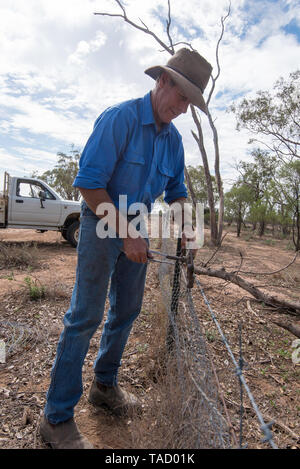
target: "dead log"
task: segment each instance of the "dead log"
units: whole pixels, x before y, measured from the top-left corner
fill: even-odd
[[[207,268],[199,267],[195,268],[193,273],[200,275],[205,275],[220,278],[227,281],[231,282],[237,285],[241,288],[247,291],[255,298],[261,302],[267,305],[277,308],[276,312],[281,313],[287,313],[291,315],[299,317],[300,315],[300,303],[284,300],[286,299],[281,299],[273,295],[269,295],[259,289],[250,282],[244,279],[235,272],[228,272],[224,269],[218,270]]]
[[[278,319],[272,321],[272,322],[280,327],[281,327],[287,330],[297,337],[300,338],[300,325],[287,321],[277,320]]]

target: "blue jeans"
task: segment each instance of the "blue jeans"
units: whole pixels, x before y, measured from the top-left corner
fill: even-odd
[[[45,411],[45,415],[49,422],[54,424],[65,421],[73,417],[74,409],[82,394],[82,368],[89,346],[90,340],[102,321],[109,282],[111,279],[109,295],[110,306],[104,326],[98,354],[94,364],[94,372],[98,382],[109,385],[116,385],[118,370],[121,364],[121,358],[134,321],[139,314],[142,304],[145,282],[147,265],[130,261],[122,251],[123,247],[123,240],[119,238],[110,238],[100,239],[96,233],[96,226],[99,219],[87,206],[84,201],[82,208],[80,231],[78,246],[78,258],[75,283],[69,308],[64,317],[64,328],[59,340],[56,356],[51,373],[51,382],[48,390]]]

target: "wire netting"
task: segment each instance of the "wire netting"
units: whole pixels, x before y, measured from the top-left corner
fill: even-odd
[[[172,265],[161,263],[159,269],[159,278],[163,301],[169,317],[169,328],[167,342],[169,354],[173,356],[176,364],[174,372],[177,376],[180,393],[180,405],[181,417],[183,421],[181,439],[192,448],[216,448],[220,449],[230,448],[232,444],[227,422],[223,414],[223,409],[219,398],[217,386],[206,346],[206,342],[197,313],[194,307],[192,295],[186,285],[186,277],[183,269],[179,265],[176,271]],[[176,247],[171,239],[163,239],[161,251],[169,255],[174,255]]]

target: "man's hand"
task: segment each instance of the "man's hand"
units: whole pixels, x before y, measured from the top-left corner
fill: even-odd
[[[134,262],[143,263],[147,263],[148,257],[153,258],[152,254],[148,252],[148,245],[144,238],[139,237],[137,238],[132,238],[128,237],[124,239],[124,252],[128,259],[129,259]]]
[[[116,209],[114,205],[112,200],[105,189],[100,188],[96,189],[91,189],[79,188],[82,195],[90,209],[97,215],[97,207],[102,203],[110,203],[114,207],[116,215],[116,221],[111,227],[119,233],[118,227],[121,222],[126,226],[128,231],[128,225],[127,218],[120,212]],[[146,241],[135,233],[136,237],[132,238],[128,232],[127,238],[124,238],[123,247],[124,253],[132,262],[146,263],[148,258],[154,257],[148,252],[148,246]],[[102,217],[98,215],[100,219]]]

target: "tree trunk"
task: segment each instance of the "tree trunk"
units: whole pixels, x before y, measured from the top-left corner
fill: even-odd
[[[185,175],[185,176],[187,183],[190,195],[191,195],[193,205],[196,211],[196,207],[197,201],[196,196],[194,191],[190,177],[187,169],[185,165],[184,171]]]
[[[300,250],[300,216],[298,194],[297,195],[295,211],[293,227],[293,241],[295,246],[295,250],[297,251]]]
[[[265,221],[261,221],[260,223],[259,221],[259,235],[261,238],[264,234],[265,230]]]
[[[237,222],[237,237],[240,237],[242,221],[243,221],[242,218],[241,211],[241,207],[239,207]]]
[[[237,237],[240,237],[241,229],[241,224],[240,219],[238,219],[237,224]]]
[[[192,104],[191,106],[192,115],[198,131],[198,137],[193,130],[191,135],[193,135],[198,145],[202,158],[204,171],[207,184],[208,198],[208,202],[210,210],[210,220],[211,240],[214,246],[218,246],[218,229],[216,217],[215,205],[212,182],[210,173],[206,151],[204,146],[203,135],[202,129],[194,107]]]
[[[241,229],[241,220],[242,219],[238,218],[237,223],[237,237],[240,237]]]
[[[223,185],[220,173],[220,157],[218,139],[218,134],[210,113],[208,109],[207,110],[208,120],[213,133],[213,137],[215,153],[215,173],[218,190],[219,198],[219,204],[218,223],[217,242],[217,246],[220,246],[222,238],[223,227],[224,211],[224,198]]]

